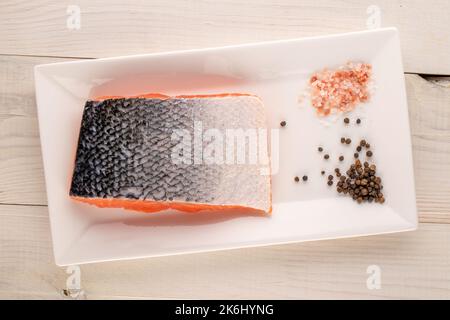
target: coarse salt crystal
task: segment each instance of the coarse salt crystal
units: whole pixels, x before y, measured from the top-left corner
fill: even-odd
[[[330,109],[333,114],[336,111],[348,111],[353,109],[357,103],[367,101],[369,94],[367,85],[371,75],[371,66],[368,64],[348,62],[345,66],[340,66],[336,71],[325,69],[312,75],[310,79],[311,89],[311,100],[313,105],[319,114],[324,115],[330,114]]]

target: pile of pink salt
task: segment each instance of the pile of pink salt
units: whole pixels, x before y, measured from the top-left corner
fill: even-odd
[[[354,63],[350,62],[336,70],[325,69],[315,73],[311,76],[310,81],[311,93],[310,91],[312,105],[316,108],[318,114],[325,116],[330,115],[333,111],[347,112],[353,110],[358,103],[368,101],[369,98],[368,85],[372,72],[372,68],[370,64],[362,63]]]

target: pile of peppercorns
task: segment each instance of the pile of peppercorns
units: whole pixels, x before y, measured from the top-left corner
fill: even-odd
[[[363,164],[358,158],[361,151],[365,148],[366,150],[366,157],[370,159],[373,155],[373,151],[369,150],[371,146],[366,140],[361,140],[354,154],[355,161],[346,172],[346,175],[342,175],[337,167],[335,170],[336,175],[339,179],[336,186],[338,193],[342,193],[351,196],[353,200],[357,201],[358,203],[367,202],[372,202],[374,201],[381,204],[386,201],[382,192],[383,187],[380,177],[376,176],[376,164],[369,164],[366,160]]]
[[[334,173],[337,178],[336,189],[338,193],[352,197],[352,199],[359,203],[366,202],[374,202],[382,204],[386,201],[382,192],[383,187],[381,178],[376,175],[376,164],[371,164],[367,161],[362,162],[359,158],[362,151],[365,150],[366,159],[370,160],[374,153],[370,150],[371,146],[365,139],[361,140],[356,148],[354,155],[354,162],[345,173],[341,173],[340,168],[335,168]],[[334,175],[330,173],[327,177],[327,185],[331,187],[334,183]],[[341,144],[350,145],[353,141],[349,138],[343,137],[340,140]],[[330,159],[330,156],[327,152],[323,157],[326,161]],[[321,153],[324,151],[324,147],[318,146],[318,152]],[[308,176],[304,175],[302,179],[305,183],[308,180]],[[344,160],[344,156],[340,155],[338,158],[341,163]],[[350,123],[349,119],[345,117],[344,122],[346,125]],[[286,122],[282,121],[280,124],[282,127],[286,127]],[[297,183],[301,180],[297,175],[294,179]],[[361,124],[361,120],[357,118],[356,124]],[[325,175],[326,171],[322,170],[320,175]]]
[[[376,176],[376,167],[374,164],[370,164],[366,161],[362,164],[360,160],[356,159],[355,161],[346,172],[346,176],[339,173],[339,180],[337,184],[337,191],[340,193],[351,196],[353,200],[357,201],[358,203],[367,202],[373,202],[384,203],[385,199],[382,191],[383,187],[380,177]]]
[[[359,158],[361,152],[365,151],[366,159],[371,159],[374,153],[370,150],[371,146],[365,139],[361,140],[356,148],[354,155],[354,162],[345,173],[341,173],[340,168],[335,168],[335,175],[337,178],[336,189],[338,193],[350,196],[354,200],[359,203],[366,202],[371,202],[384,203],[385,199],[382,191],[383,187],[380,177],[376,175],[376,165],[365,161],[363,164]],[[350,145],[352,142],[350,138],[342,137],[340,140],[341,144]],[[331,187],[334,183],[334,175],[330,174],[327,178],[327,184]],[[328,154],[324,154],[324,159],[327,160],[330,158]],[[345,118],[343,123],[349,124],[349,119]],[[339,156],[339,161],[344,161],[344,156]],[[360,124],[361,120],[357,119],[355,124]],[[323,148],[319,146],[318,151],[322,152]],[[325,175],[325,171],[321,171],[321,175]]]

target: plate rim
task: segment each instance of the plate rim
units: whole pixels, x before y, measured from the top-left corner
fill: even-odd
[[[79,58],[80,60],[41,64],[34,66],[35,86],[36,103],[38,112],[38,120],[42,116],[40,111],[41,107],[39,102],[41,93],[38,89],[38,82],[44,80],[40,77],[48,78],[46,72],[51,71],[51,68],[57,67],[63,65],[91,64],[101,62],[116,61],[114,62],[138,58],[150,58],[166,56],[173,56],[197,53],[264,46],[295,42],[306,42],[312,40],[316,40],[346,37],[357,35],[386,32],[391,33],[398,38],[398,30],[394,27],[383,28],[315,36],[246,43],[241,44],[191,49],[129,55],[100,58]],[[411,231],[418,229],[418,218],[417,205],[415,205],[415,213],[413,221],[409,221],[405,219],[405,223],[403,227],[392,230],[377,232],[372,232],[326,237],[312,237],[308,239],[284,241],[274,241],[266,243],[235,246],[215,248],[211,249],[187,250],[180,252],[161,254],[147,254],[130,257],[116,257],[109,259],[84,259],[84,261],[76,262],[78,264],[94,263],[110,261],[127,260],[154,257],[159,257],[186,254],[190,254],[228,250],[289,244],[314,241],[350,238]],[[75,263],[65,256],[70,253],[70,247],[65,253],[57,253],[53,242],[53,250],[55,261],[58,266],[66,266]],[[407,104],[405,83],[403,81],[402,86],[402,93],[406,107],[407,114],[409,114],[408,103]],[[53,231],[55,226],[53,226],[50,211],[50,202],[46,201],[49,212],[51,227],[52,239],[54,238]],[[409,136],[408,152],[410,152],[412,161],[412,143],[411,136]],[[404,74],[401,51],[400,52],[400,66],[404,76]],[[415,177],[413,174],[414,198],[416,200]],[[41,128],[39,127],[40,142],[42,143]],[[47,186],[48,175],[44,173],[44,177]],[[42,156],[45,172],[45,165],[44,154],[42,151]],[[411,135],[410,123],[408,120],[408,131]]]

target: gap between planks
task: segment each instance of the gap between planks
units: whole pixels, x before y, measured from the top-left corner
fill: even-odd
[[[37,58],[41,58],[58,59],[89,60],[98,59],[100,58],[90,57],[65,56],[49,55],[42,55],[24,54],[2,53],[0,53],[0,56],[9,57],[14,57]],[[424,80],[429,81],[428,78],[432,78],[436,81],[438,81],[440,77],[441,78],[442,78],[447,81],[448,80],[446,79],[450,77],[450,74],[440,74],[424,73],[408,72],[404,72],[405,75],[417,75],[423,78]]]

